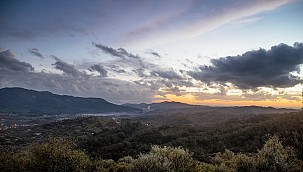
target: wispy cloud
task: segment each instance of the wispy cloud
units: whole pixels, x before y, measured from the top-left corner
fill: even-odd
[[[42,59],[45,58],[43,54],[39,52],[40,51],[36,48],[32,48],[28,49],[29,53],[31,53],[31,54],[38,57]]]
[[[128,58],[126,57],[133,58],[141,58],[137,55],[135,55],[133,54],[128,52],[123,48],[114,49],[114,48],[106,46],[102,44],[98,44],[93,42],[92,44],[96,47],[100,49],[105,53],[110,55],[123,58]]]
[[[120,74],[123,73],[127,73],[126,70],[128,70],[128,74],[130,78],[136,78],[135,83],[141,86],[143,86],[151,90],[157,91],[161,89],[165,91],[176,91],[175,93],[182,91],[179,87],[188,86],[193,86],[193,83],[190,82],[188,77],[184,76],[185,74],[179,71],[172,68],[167,69],[160,66],[152,63],[145,58],[141,56],[137,55],[133,59],[134,55],[123,48],[116,49],[106,46],[102,44],[98,44],[94,43],[94,47],[95,46],[103,51],[103,53],[109,54],[113,56],[121,57],[122,58],[112,60],[102,64],[108,66],[109,72],[113,71]],[[153,51],[149,51],[157,55],[159,54]]]
[[[68,75],[72,75],[73,77],[88,76],[85,72],[80,71],[77,69],[76,69],[74,65],[68,64],[68,63],[53,55],[51,55],[52,58],[56,60],[56,62],[52,65],[57,69],[63,72]]]
[[[211,30],[222,26],[227,23],[239,20],[243,18],[253,16],[262,12],[275,9],[287,3],[293,2],[290,0],[243,1],[239,0],[220,1],[220,3],[212,0],[168,1],[144,1],[136,0],[126,3],[122,1],[83,1],[76,3],[69,0],[60,3],[60,8],[57,3],[51,2],[29,1],[27,7],[23,2],[15,3],[8,1],[2,3],[2,6],[12,7],[3,10],[0,28],[0,38],[15,38],[23,40],[34,39],[44,37],[86,36],[89,35],[93,38],[96,33],[98,37],[123,46],[133,45],[140,46],[144,48],[165,43],[194,37],[205,33]],[[11,15],[11,9],[16,8],[15,15]],[[43,9],[43,13],[41,13],[41,8],[34,8],[43,6],[48,7]],[[56,13],[52,12],[56,9]]]
[[[140,47],[163,44],[190,38],[198,36],[229,23],[236,21],[244,21],[244,18],[250,17],[265,11],[276,9],[292,1],[290,0],[285,0],[253,1],[238,1],[240,0],[225,1],[221,3],[217,3],[216,1],[206,0],[208,1],[188,1],[182,3],[184,6],[183,11],[176,14],[169,17],[164,16],[155,20],[150,20],[143,25],[135,27],[133,30],[128,31],[125,35],[126,43],[131,45],[140,42],[140,45],[135,45]]]
[[[108,62],[109,63],[109,67],[112,68],[114,67],[115,69],[120,68],[118,71],[120,72],[124,70],[123,67],[129,68],[134,71],[135,70],[139,68],[144,68],[148,69],[156,66],[146,61],[141,56],[132,54],[123,48],[114,49],[114,48],[103,45],[104,44],[93,43],[93,45],[99,49],[101,49],[103,53],[108,54],[112,56],[119,57],[119,59],[114,59]]]
[[[151,50],[149,50],[145,53],[153,55],[154,57],[161,58],[161,56],[158,52],[154,52],[156,51],[149,49]]]

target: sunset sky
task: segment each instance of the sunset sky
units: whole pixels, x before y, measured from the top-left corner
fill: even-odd
[[[50,91],[57,94],[63,94],[87,97],[100,97],[117,104],[128,103],[174,101],[215,106],[237,106],[252,105],[301,108],[303,49],[303,0],[149,0],[101,0],[97,1],[91,0],[5,0],[0,2],[1,9],[0,16],[0,88],[9,87],[20,87],[37,90]]]

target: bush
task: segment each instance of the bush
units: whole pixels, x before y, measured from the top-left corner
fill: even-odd
[[[231,151],[227,150],[226,149],[224,153],[217,153],[213,160],[214,165],[215,163],[216,171],[228,171],[232,172],[237,171],[242,172],[240,171],[246,172],[253,171],[253,169],[252,158],[247,156],[247,155],[239,153],[240,154],[235,154]]]
[[[88,171],[91,167],[91,163],[90,159],[83,151],[74,149],[73,145],[70,142],[57,139],[52,139],[45,143],[33,145],[32,146],[32,150],[33,170],[42,171],[53,171],[51,172],[58,171]]]
[[[83,151],[75,149],[71,142],[58,139],[51,139],[45,143],[36,143],[29,146],[25,149],[19,152],[11,153],[2,153],[0,157],[0,171],[4,172],[9,171],[19,172],[36,171],[88,171],[111,172],[212,172],[216,171],[229,172],[234,172],[271,171],[275,172],[292,171],[302,171],[303,161],[298,160],[293,149],[289,147],[284,147],[276,135],[268,139],[261,150],[251,154],[235,153],[226,149],[223,153],[217,153],[213,159],[211,164],[196,161],[192,158],[192,154],[187,150],[180,147],[168,147],[152,146],[151,151],[146,154],[140,154],[138,158],[134,159],[129,156],[120,159],[116,162],[113,160],[103,160],[101,159],[93,161]]]
[[[197,169],[192,171],[203,172],[215,172],[215,166],[211,164],[205,163],[201,163],[201,162],[197,164],[196,168]]]
[[[300,163],[291,147],[284,147],[277,136],[272,136],[274,137],[269,138],[264,145],[262,149],[255,153],[250,156],[240,153],[236,154],[231,151],[227,150],[223,153],[217,153],[215,157],[213,158],[213,162],[217,171],[228,171],[233,172],[248,171],[246,172],[253,171],[271,171],[275,172],[279,171],[283,172],[284,171],[298,171],[302,170]]]
[[[294,152],[292,148],[288,147],[284,148],[279,139],[277,136],[273,136],[264,144],[263,148],[256,153],[254,157],[254,161],[256,168],[257,171],[290,171],[295,165],[297,161],[298,161]]]
[[[166,147],[152,146],[152,150],[147,154],[142,154],[138,157],[139,158],[134,160],[130,167],[130,171],[137,172],[142,172],[140,171],[149,172],[154,172],[156,171],[160,172],[175,171],[185,172],[190,171],[194,171],[197,165],[195,161],[193,160],[192,155],[188,150],[183,149],[180,147],[175,148],[171,147]]]
[[[43,171],[47,172],[49,171],[53,172],[60,171],[87,171],[91,170],[92,165],[90,159],[83,151],[74,149],[73,145],[70,142],[57,139],[50,139],[48,142],[39,144],[36,143],[31,145],[25,150],[18,153],[8,153],[2,154],[1,158],[1,171]]]
[[[116,161],[110,160],[97,160],[95,163],[95,170],[99,172],[112,172],[116,171],[117,166],[115,162]]]
[[[0,171],[7,172],[21,172],[30,171],[29,169],[31,161],[29,156],[27,153],[29,152],[24,152],[20,153],[2,153],[0,157]]]

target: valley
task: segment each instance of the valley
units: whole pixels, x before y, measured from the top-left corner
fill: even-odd
[[[210,164],[214,169],[220,167],[213,164],[217,156],[227,150],[236,153],[241,153],[249,155],[257,153],[261,149],[268,139],[279,138],[284,146],[292,147],[299,159],[303,158],[303,149],[302,145],[303,141],[303,112],[295,109],[278,109],[270,107],[247,106],[239,107],[216,107],[192,105],[176,102],[161,102],[163,103],[143,104],[123,104],[124,109],[136,110],[132,112],[110,112],[97,110],[92,113],[78,113],[66,114],[60,113],[60,108],[58,108],[58,115],[54,114],[52,109],[48,114],[46,110],[44,115],[37,113],[33,113],[31,108],[36,109],[30,102],[27,107],[27,113],[18,113],[8,112],[0,114],[1,123],[0,138],[0,151],[4,153],[2,156],[6,156],[5,152],[18,152],[29,149],[34,144],[56,144],[57,139],[70,142],[74,145],[74,149],[83,151],[89,157],[94,160],[101,159],[105,161],[110,160],[118,166],[120,160],[126,157],[137,158],[144,154],[148,155],[149,152],[153,150],[155,145],[160,146],[165,146],[175,149],[179,148],[190,151],[193,159],[199,163]],[[22,107],[22,102],[28,103],[30,101],[19,101],[18,107]],[[16,107],[15,112],[20,111]],[[48,101],[46,97],[44,100]]]

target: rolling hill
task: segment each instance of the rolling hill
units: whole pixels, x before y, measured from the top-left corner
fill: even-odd
[[[123,104],[126,106],[138,108],[143,110],[158,111],[163,111],[175,109],[182,109],[202,107],[206,107],[208,106],[192,105],[188,104],[179,102],[175,102],[163,101],[165,102],[158,103],[154,103],[146,104],[148,103],[132,104]]]
[[[50,92],[45,91],[41,91],[29,90],[21,88],[4,88],[0,90],[0,113],[7,113],[28,114],[32,115],[57,114],[65,114],[96,113],[102,113],[125,112],[137,112],[142,110],[132,107],[122,106],[107,102],[107,101],[101,98],[88,98],[76,97],[64,95],[57,95]]]
[[[220,107],[211,106],[199,105],[193,105],[179,102],[175,102],[163,101],[165,102],[156,103],[152,103],[148,104],[144,103],[136,104],[123,104],[126,106],[137,108],[144,110],[147,112],[156,113],[166,112],[173,113],[182,113],[184,114],[206,112],[214,112],[228,114],[263,114],[284,113],[291,112],[295,112],[299,111],[295,109],[279,108],[268,107],[256,106],[242,106]]]

